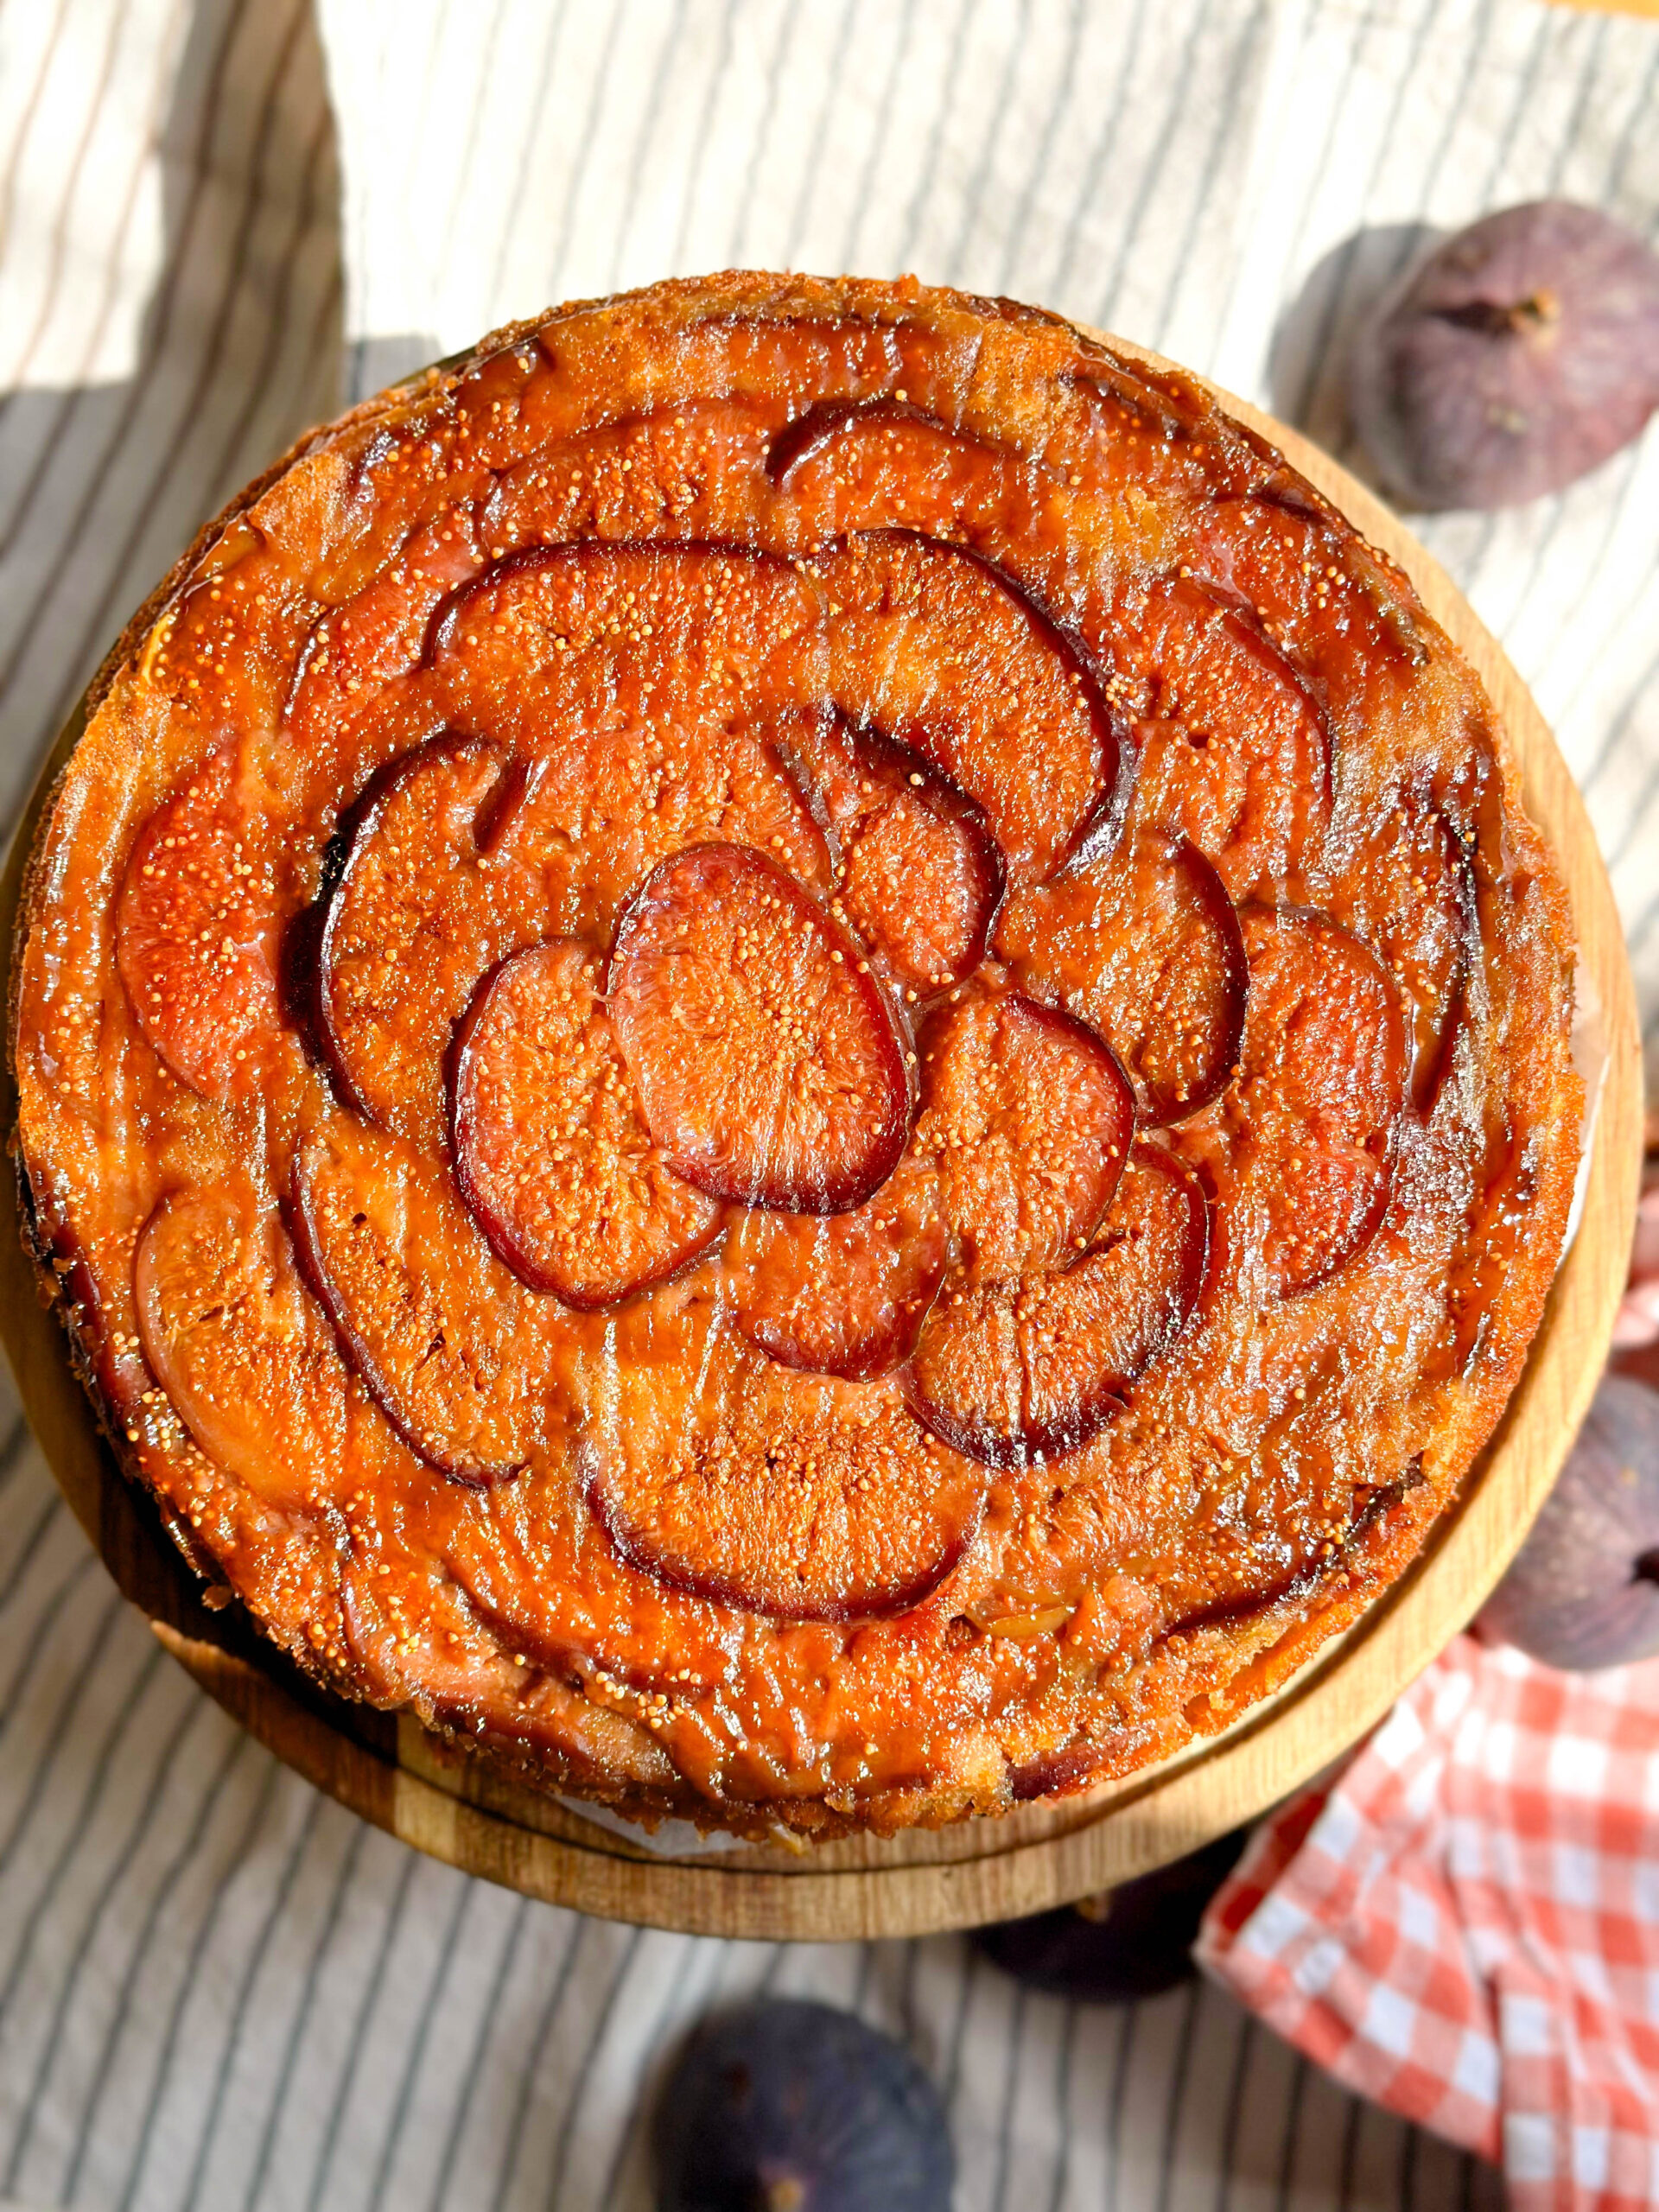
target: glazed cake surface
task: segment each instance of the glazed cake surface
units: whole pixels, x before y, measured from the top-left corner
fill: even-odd
[[[37,1256],[113,1443],[193,1560],[303,1666],[344,1694],[414,1713],[537,1784],[758,1835],[936,1823],[1122,1776],[1230,1723],[1399,1575],[1453,1496],[1516,1382],[1560,1251],[1579,1146],[1569,914],[1480,685],[1394,567],[1211,396],[1028,309],[919,287],[738,274],[661,286],[516,327],[311,436],[205,533],[105,664],[37,837],[15,953],[11,1026],[20,1167]]]

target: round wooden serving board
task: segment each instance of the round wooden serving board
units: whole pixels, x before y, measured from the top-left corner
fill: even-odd
[[[1523,776],[1526,804],[1557,853],[1574,907],[1585,997],[1599,1007],[1606,1058],[1580,1226],[1559,1273],[1528,1368],[1492,1445],[1414,1567],[1356,1626],[1225,1735],[1202,1741],[1166,1764],[1088,1796],[944,1830],[791,1851],[742,1847],[669,1858],[495,1778],[413,1724],[327,1697],[302,1679],[258,1637],[238,1607],[209,1612],[196,1580],[105,1444],[19,1242],[12,1178],[0,1177],[0,1325],[29,1415],[64,1492],[124,1593],[143,1610],[159,1639],[226,1708],[297,1771],[359,1814],[435,1858],[543,1899],[601,1916],[709,1935],[814,1940],[917,1935],[1027,1914],[1098,1891],[1180,1855],[1265,1810],[1357,1739],[1478,1608],[1516,1550],[1554,1479],[1599,1379],[1625,1274],[1642,1149],[1641,1068],[1633,988],[1609,883],[1577,789],[1538,710],[1506,658],[1440,567],[1368,491],[1294,430],[1223,393],[1228,409],[1267,436],[1410,575],[1428,608],[1478,669],[1499,709]],[[48,789],[81,729],[78,713],[47,760],[0,881],[0,943],[9,954],[24,861]]]

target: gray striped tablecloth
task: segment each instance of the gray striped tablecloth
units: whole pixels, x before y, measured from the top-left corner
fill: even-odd
[[[1659,228],[1659,38],[1653,28],[1503,0],[2,0],[0,13],[0,798],[10,809],[105,644],[200,518],[309,418],[503,320],[557,298],[732,262],[925,276],[1034,299],[1167,349],[1346,448],[1334,365],[1355,311],[1415,232],[1548,190],[1599,201],[1651,235]],[[1338,2092],[1208,1988],[1113,2012],[1025,1997],[957,1942],[817,1948],[703,1942],[576,1920],[423,1861],[310,1792],[199,1695],[115,1595],[15,1423],[0,1453],[0,2197],[38,2207],[644,2208],[651,2199],[634,2116],[677,2029],[718,1994],[763,1986],[825,1995],[908,2036],[944,2088],[961,2152],[963,2210],[1495,2203],[1484,2170]],[[1439,521],[1427,531],[1534,684],[1587,792],[1628,919],[1652,1046],[1659,1014],[1659,435],[1586,483],[1516,515]]]

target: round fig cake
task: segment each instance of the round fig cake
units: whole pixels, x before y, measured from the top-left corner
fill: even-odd
[[[117,1451],[200,1569],[333,1689],[418,1717],[543,1787],[757,1836],[936,1824],[1122,1776],[1230,1723],[1399,1575],[1458,1488],[1516,1382],[1560,1250],[1580,1142],[1568,912],[1481,687],[1394,566],[1211,395],[1024,308],[916,286],[733,274],[574,308],[509,330],[310,436],[210,527],[116,647],[39,830],[14,961],[11,1043],[29,1234]]]

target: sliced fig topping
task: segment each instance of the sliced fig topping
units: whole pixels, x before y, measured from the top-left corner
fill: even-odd
[[[798,786],[770,743],[752,732],[712,728],[689,729],[633,721],[620,727],[566,733],[567,741],[535,758],[518,792],[502,810],[490,842],[488,874],[519,881],[518,899],[544,914],[544,933],[582,937],[608,945],[622,908],[653,868],[688,846],[719,841],[755,846],[803,882],[827,892],[830,879],[828,847]]]
[[[752,1356],[688,1373],[685,1394],[665,1389],[659,1370],[623,1369],[613,1416],[594,1432],[588,1451],[589,1501],[617,1552],[641,1573],[714,1602],[785,1620],[839,1620],[900,1614],[920,1604],[958,1563],[976,1531],[985,1493],[982,1471],[924,1433],[893,1384],[858,1384],[798,1374]]]
[[[814,634],[821,618],[821,597],[787,563],[736,546],[607,543],[591,538],[508,556],[457,593],[435,621],[429,653],[457,724],[507,742],[522,757],[568,748],[600,727],[635,721],[690,734],[746,722],[794,701],[797,655],[782,648]]]
[[[982,808],[1015,886],[1044,880],[1074,851],[1116,794],[1120,753],[1113,720],[1092,671],[1056,625],[1001,571],[969,551],[905,530],[862,531],[814,556],[810,565],[828,594],[830,691],[855,725],[870,724],[920,752]]]
[[[547,1308],[493,1255],[454,1195],[444,1168],[410,1146],[340,1116],[322,1125],[303,1145],[296,1163],[291,1216],[297,1255],[353,1367],[402,1440],[436,1470],[467,1484],[487,1485],[520,1473],[548,1419],[545,1358],[537,1357]]]
[[[458,1034],[453,1070],[453,1144],[458,1185],[494,1250],[527,1282],[581,1308],[608,1305],[660,1280],[712,1241],[721,1224],[719,1205],[673,1175],[643,1126],[613,1027],[601,1000],[599,962],[581,945],[561,940],[518,954],[500,965],[480,989]]]
[[[444,718],[418,673],[432,613],[451,590],[476,572],[482,560],[468,501],[443,506],[404,541],[394,566],[376,575],[342,604],[330,607],[311,630],[298,663],[284,715],[284,728],[304,759],[364,760],[372,744],[374,757],[385,759],[442,727]],[[401,747],[380,742],[383,734],[423,721]],[[397,486],[405,494],[410,486],[406,474]]]
[[[1397,698],[1427,660],[1428,649],[1416,623],[1411,589],[1398,569],[1386,574],[1306,486],[1283,486],[1195,502],[1186,512],[1180,548],[1182,563],[1227,603],[1249,610],[1314,682],[1332,713],[1373,714],[1391,694]]]
[[[1331,744],[1325,716],[1311,689],[1250,612],[1195,577],[1177,576],[1157,586],[1120,621],[1125,657],[1141,671],[1146,685],[1137,786],[1139,818],[1182,831],[1213,861],[1230,895],[1236,898],[1268,882],[1298,875],[1326,823],[1330,801]]]
[[[1343,916],[1371,942],[1402,988],[1408,1020],[1411,1103],[1421,1115],[1431,1112],[1446,1071],[1480,941],[1476,880],[1471,855],[1442,808],[1431,800],[1404,792],[1366,835],[1347,874],[1341,903]]]
[[[140,1236],[134,1263],[134,1296],[139,1338],[149,1368],[201,1452],[270,1504],[301,1503],[308,1474],[324,1478],[319,1455],[339,1460],[346,1440],[346,1382],[329,1325],[303,1288],[286,1232],[273,1205],[261,1203],[251,1183],[241,1179],[180,1192],[161,1202]]]
[[[482,972],[514,945],[541,933],[537,887],[480,868],[480,830],[503,783],[507,764],[499,747],[446,735],[408,753],[372,785],[347,827],[343,865],[324,901],[317,954],[317,1026],[334,1073],[349,1102],[368,1118],[413,1141],[434,1144],[442,1132],[442,1071],[451,1033]]]
[[[1187,1322],[1205,1282],[1209,1249],[1208,1207],[1197,1178],[1167,1154],[1143,1142],[1135,1146],[1096,1247],[1064,1270],[945,1294],[926,1321],[913,1363],[912,1393],[919,1418],[956,1449],[994,1466],[1018,1465],[1077,1450],[1122,1406],[1134,1382],[1169,1348]]]
[[[1376,957],[1329,915],[1306,908],[1248,906],[1240,914],[1251,981],[1239,1077],[1209,1122],[1193,1125],[1193,1147],[1216,1176],[1232,1264],[1270,1293],[1288,1298],[1314,1289],[1352,1259],[1373,1236],[1387,1208],[1406,1074],[1405,1040],[1395,988]]]
[[[1230,1082],[1242,1046],[1248,976],[1237,917],[1214,869],[1187,838],[1154,829],[1140,830],[1110,855],[1065,873],[1052,883],[1015,895],[998,918],[995,949],[1021,982],[1043,997],[1054,997],[1108,1039],[1134,1084],[1141,1118],[1155,1125],[1178,1122],[1208,1104]]]
[[[1012,992],[971,987],[933,1015],[924,1038],[922,1102],[915,1150],[938,1158],[946,1222],[964,1246],[974,1281],[1010,1278],[1050,1264],[1089,1239],[1116,1190],[1135,1128],[1134,1094],[1111,1052],[1096,1034],[1070,1015]]]
[[[751,528],[772,410],[727,393],[717,398],[692,398],[601,425],[537,450],[498,479],[486,509],[485,532],[492,544],[556,543],[594,538],[616,543],[659,537],[689,540],[737,540]]]
[[[785,1365],[857,1379],[896,1369],[908,1357],[946,1268],[948,1244],[932,1164],[911,1156],[903,1160],[874,1198],[856,1211],[826,1218],[765,1211],[750,1212],[733,1227],[724,1260],[740,1327],[753,1344]]]
[[[841,716],[797,718],[779,734],[782,748],[794,759],[828,821],[837,848],[833,908],[879,957],[884,973],[914,998],[925,997],[959,981],[979,965],[1006,880],[1002,858],[981,810],[918,755],[871,730],[855,733]]]
[[[243,1096],[258,1086],[283,1033],[276,916],[264,804],[257,774],[233,743],[213,753],[139,831],[127,869],[116,918],[118,970],[142,1027],[165,1064],[191,1089],[215,1100]]]
[[[794,880],[751,847],[711,843],[665,861],[648,880],[620,922],[608,981],[611,1013],[641,1100],[645,1123],[676,1173],[709,1194],[796,1212],[835,1213],[855,1210],[887,1179],[908,1136],[909,1097],[901,1041],[893,1015],[855,945]]]
[[[878,398],[821,403],[782,428],[770,442],[766,473],[808,524],[825,537],[849,530],[898,524],[931,533],[951,531],[966,516],[1007,509],[1020,482],[1019,456],[949,426],[906,401]]]

